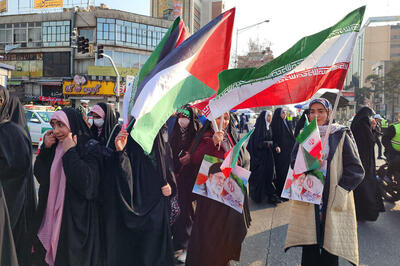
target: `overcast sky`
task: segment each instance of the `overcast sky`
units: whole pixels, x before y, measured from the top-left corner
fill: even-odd
[[[229,9],[236,6],[235,35],[237,27],[242,28],[259,22],[267,19],[271,22],[254,27],[239,34],[239,43],[238,48],[239,54],[246,51],[249,38],[257,38],[261,41],[270,42],[275,58],[289,48],[298,40],[303,37],[317,32],[331,26],[341,19],[348,13],[357,8],[363,5],[367,6],[364,18],[364,23],[368,17],[383,16],[400,16],[400,0],[304,0],[300,1],[296,0],[225,0],[225,9]],[[150,0],[97,0],[96,5],[104,3],[111,8],[123,10],[145,15],[150,15]],[[17,9],[18,0],[9,0],[9,10],[14,13]],[[64,0],[64,5],[69,5],[72,1],[75,3],[84,3],[88,0]],[[20,7],[29,7],[29,0],[20,0]],[[235,41],[236,37],[234,35],[233,40],[232,49],[235,50]]]

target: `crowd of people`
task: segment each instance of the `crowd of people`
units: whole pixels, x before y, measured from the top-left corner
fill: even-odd
[[[84,101],[78,110],[70,107],[57,110],[50,118],[52,129],[46,132],[40,152],[32,167],[32,147],[23,107],[17,98],[11,97],[5,88],[0,87],[0,265],[89,265],[174,265],[178,262],[188,265],[229,265],[230,260],[240,260],[242,244],[251,222],[248,195],[256,204],[264,201],[276,205],[288,199],[280,198],[289,168],[293,166],[299,146],[295,139],[305,125],[306,117],[310,122],[316,117],[321,139],[329,134],[328,141],[323,150],[319,168],[325,179],[322,203],[318,205],[291,200],[290,219],[285,248],[303,246],[301,265],[338,265],[338,257],[342,257],[354,264],[358,264],[357,221],[375,221],[384,208],[377,180],[374,147],[381,135],[386,155],[391,162],[398,162],[400,150],[400,124],[390,126],[383,133],[379,128],[380,121],[372,109],[364,107],[357,112],[350,128],[333,123],[328,133],[328,123],[332,113],[331,103],[322,98],[313,100],[299,121],[288,119],[287,109],[278,108],[274,111],[263,111],[258,117],[247,147],[241,149],[237,164],[250,170],[249,187],[241,213],[218,201],[192,193],[204,155],[210,155],[220,159],[240,140],[244,121],[233,113],[226,113],[215,122],[223,128],[215,128],[211,122],[202,120],[199,110],[186,106],[178,110],[159,131],[149,155],[129,136],[132,130],[132,122],[126,129],[120,126],[112,106],[106,103],[97,103],[90,108]],[[37,198],[35,194],[34,179],[40,184]]]

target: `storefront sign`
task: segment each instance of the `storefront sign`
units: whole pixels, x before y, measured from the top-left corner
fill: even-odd
[[[88,75],[91,76],[106,76],[115,77],[116,75],[114,70],[112,67],[96,66],[89,66],[88,69]],[[119,73],[121,77],[132,76],[136,76],[137,72],[138,74],[139,69],[135,68],[117,68]]]
[[[66,95],[116,95],[115,82],[111,81],[88,81],[83,84],[77,83],[72,80],[65,80],[63,83],[63,94]],[[125,82],[121,82],[120,87],[120,93],[121,97],[125,92],[126,88]]]
[[[63,0],[34,0],[34,8],[37,9],[48,8],[63,7]]]

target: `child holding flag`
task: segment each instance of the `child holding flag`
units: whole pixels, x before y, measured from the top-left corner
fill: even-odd
[[[330,134],[328,140],[322,151],[319,170],[324,174],[324,185],[321,204],[319,205],[298,201],[291,201],[290,220],[287,235],[285,250],[295,246],[303,246],[302,265],[338,265],[338,255],[358,266],[359,259],[358,250],[357,228],[353,191],[363,179],[364,173],[354,141],[350,131],[347,127],[333,124],[328,133],[328,124],[332,109],[330,103],[325,99],[319,98],[310,102],[310,122],[317,116],[317,123],[322,141],[326,134]],[[300,144],[296,144],[291,158],[295,158]]]

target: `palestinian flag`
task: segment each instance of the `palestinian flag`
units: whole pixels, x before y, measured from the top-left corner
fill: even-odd
[[[296,138],[300,145],[313,157],[319,159],[321,158],[322,144],[318,127],[317,122],[317,118],[316,118],[310,123],[306,123],[306,125],[300,134]]]
[[[131,135],[139,145],[143,148],[145,152],[150,153],[152,149],[154,139],[162,126],[172,114],[180,107],[196,100],[207,98],[214,94],[218,89],[218,73],[228,68],[229,62],[235,9],[232,9],[220,15],[172,50],[162,59],[152,64],[153,68],[145,76],[138,80],[137,90],[131,100],[133,106],[130,114],[134,117],[135,121]]]
[[[240,152],[241,148],[254,131],[254,129],[253,129],[247,133],[233,148],[228,151],[223,162],[220,167],[221,170],[224,174],[227,179],[230,176],[232,169],[235,168]]]
[[[263,106],[284,105],[302,102],[310,98],[321,88],[332,89],[342,89],[364,13],[365,6],[353,11],[335,25],[311,36],[304,37],[282,55],[258,68],[232,69],[224,71],[219,75],[219,89],[218,94],[202,112],[211,120],[232,109],[239,109]]]
[[[131,77],[127,77],[126,83],[127,89],[124,95],[123,108],[124,128],[126,128],[130,118],[130,114],[132,110],[135,97],[138,87],[146,76],[150,73],[159,62],[163,59],[174,49],[190,36],[190,35],[180,17],[175,19],[175,20],[155,49],[148,59],[142,67],[137,75],[133,81]]]

